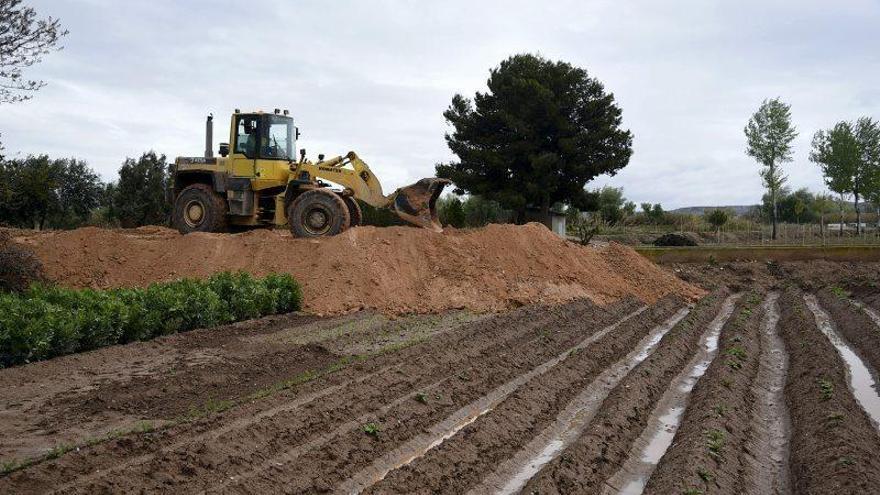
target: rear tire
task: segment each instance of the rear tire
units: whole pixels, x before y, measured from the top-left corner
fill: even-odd
[[[203,184],[193,184],[183,189],[177,197],[172,214],[172,223],[177,230],[184,234],[192,232],[223,232],[227,230],[228,224],[227,212],[228,206],[224,198],[215,192],[210,186]]]
[[[296,237],[319,237],[337,235],[349,227],[350,221],[349,211],[343,199],[331,190],[325,189],[312,189],[301,194],[290,203],[287,212],[288,220],[292,234]]]
[[[352,227],[358,226],[362,224],[362,211],[357,201],[353,197],[349,196],[343,196],[342,198],[348,210],[350,218],[349,226]]]

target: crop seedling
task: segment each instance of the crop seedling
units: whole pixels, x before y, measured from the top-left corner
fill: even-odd
[[[836,296],[841,299],[845,299],[849,297],[850,297],[850,293],[841,287],[834,286],[829,288],[830,291]]]
[[[377,424],[373,423],[368,423],[362,426],[362,431],[368,435],[375,437],[378,437],[379,433],[381,430]]]
[[[824,378],[819,378],[818,382],[821,392],[821,399],[824,401],[830,400],[833,396],[834,387],[833,383],[829,380]]]
[[[703,495],[703,491],[702,491],[698,489],[692,488],[686,490],[681,493],[684,495]]]
[[[838,459],[838,464],[842,466],[850,466],[855,464],[855,462],[852,458],[847,456],[843,456]]]
[[[727,363],[726,363],[729,368],[733,370],[738,370],[742,368],[742,364],[738,361],[736,361],[732,359],[728,359]]]
[[[732,387],[732,382],[730,379],[724,378],[720,381],[721,385],[728,389],[731,389]]]
[[[9,473],[15,470],[19,467],[19,463],[17,459],[13,459],[11,460],[0,463],[0,474],[4,475]]]
[[[48,451],[46,455],[46,459],[55,459],[63,455],[72,450],[73,450],[74,446],[69,444],[59,444]]]
[[[707,445],[710,456],[719,461],[722,458],[721,451],[724,444],[725,434],[723,431],[713,429],[707,432]]]
[[[727,355],[741,360],[746,358],[746,352],[742,347],[737,345],[730,348],[726,351]]]
[[[704,467],[697,468],[697,473],[700,479],[705,482],[709,483],[714,480],[714,475]]]
[[[835,427],[839,426],[844,422],[845,416],[843,413],[834,413],[829,415],[827,419],[828,419],[829,427]]]
[[[418,393],[416,396],[416,400],[421,403],[426,404],[428,403],[428,398],[427,394],[423,393]]]
[[[716,415],[716,416],[720,418],[724,416],[728,408],[724,405],[717,405],[713,407],[713,411]]]

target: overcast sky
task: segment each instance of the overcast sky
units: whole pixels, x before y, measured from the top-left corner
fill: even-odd
[[[600,177],[588,186],[622,185],[629,200],[659,202],[668,208],[691,205],[747,204],[759,202],[762,189],[757,166],[744,152],[743,126],[764,98],[777,96],[790,103],[798,131],[794,162],[786,165],[792,187],[824,188],[817,167],[807,160],[812,133],[837,121],[868,115],[880,120],[880,2],[874,1],[587,1],[304,1],[24,0],[42,15],[58,16],[69,31],[63,51],[48,56],[27,74],[50,83],[30,102],[0,107],[0,130],[7,157],[41,153],[85,159],[109,181],[125,158],[152,148],[171,157],[203,153],[204,116],[212,111],[217,119],[215,142],[227,141],[228,114],[233,110],[289,108],[303,134],[298,146],[330,156],[355,150],[368,162],[389,190],[433,174],[435,163],[453,159],[443,139],[448,129],[442,115],[454,94],[484,90],[489,69],[511,54],[530,52],[579,65],[604,83],[623,110],[623,124],[635,133],[633,159],[615,178]]]

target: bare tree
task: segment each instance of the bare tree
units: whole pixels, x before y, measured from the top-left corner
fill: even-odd
[[[43,80],[32,80],[24,77],[24,70],[41,61],[42,56],[62,48],[58,43],[69,32],[61,27],[59,20],[51,17],[40,19],[32,7],[23,6],[20,0],[0,0],[0,103],[12,103],[30,99],[33,93],[46,85]]]

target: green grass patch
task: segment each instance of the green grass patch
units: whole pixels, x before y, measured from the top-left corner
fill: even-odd
[[[32,362],[117,344],[147,340],[160,336],[270,315],[292,312],[301,309],[302,295],[299,284],[288,274],[274,274],[258,279],[244,272],[214,274],[206,280],[184,279],[151,285],[145,288],[129,288],[105,290],[81,289],[77,290],[37,284],[22,293],[0,294],[0,368]]]

